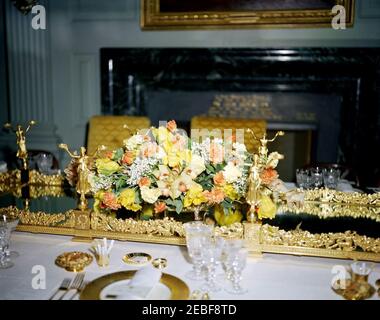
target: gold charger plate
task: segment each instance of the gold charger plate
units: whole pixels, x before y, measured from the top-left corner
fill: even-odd
[[[116,282],[130,279],[133,277],[137,270],[130,270],[128,271],[123,271],[109,274],[96,279],[88,284],[86,286],[83,290],[80,295],[80,300],[100,300],[100,295],[103,289],[112,284]],[[171,292],[170,300],[187,300],[189,297],[190,290],[184,281],[170,274],[162,273],[161,277],[160,282],[161,283],[169,288]]]
[[[344,298],[348,300],[363,300],[368,299],[372,297],[376,291],[375,288],[368,283],[357,282],[353,282],[349,279],[346,279],[346,285],[345,289],[341,289],[340,282],[340,280],[337,280],[332,288],[333,291]],[[337,289],[333,288],[336,287]]]

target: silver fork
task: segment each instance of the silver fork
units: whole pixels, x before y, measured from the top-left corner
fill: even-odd
[[[81,285],[83,281],[85,273],[80,273],[76,275],[73,281],[70,286],[63,294],[60,298],[59,300],[62,300],[70,290],[75,289],[73,290],[78,290],[78,289]]]
[[[71,300],[73,300],[74,299],[76,295],[80,295],[80,294],[88,283],[88,282],[83,281],[79,288],[77,290],[72,296],[70,299]]]
[[[51,300],[56,296],[58,292],[63,291],[67,291],[70,286],[71,280],[70,278],[65,278],[62,282],[59,287],[55,292],[49,299],[50,300]]]

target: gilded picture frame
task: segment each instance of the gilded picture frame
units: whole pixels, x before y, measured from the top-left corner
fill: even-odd
[[[331,27],[331,23],[334,16],[332,9],[335,5],[342,5],[346,10],[346,27],[352,27],[354,23],[355,7],[355,0],[315,0],[311,1],[307,0],[302,1],[258,0],[221,0],[195,1],[183,0],[179,1],[171,0],[141,0],[141,28],[144,30],[155,30],[196,29],[226,29],[249,28],[310,28]]]

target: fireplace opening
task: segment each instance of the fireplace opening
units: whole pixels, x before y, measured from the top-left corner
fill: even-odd
[[[372,55],[379,56],[377,51],[366,50],[368,56],[363,56],[359,49],[294,49],[290,50],[270,49],[241,49],[123,48],[101,48],[102,113],[106,115],[141,115],[149,117],[154,126],[161,120],[175,119],[180,127],[190,132],[190,122],[193,116],[202,116],[266,120],[268,135],[274,134],[278,130],[283,130],[286,134],[275,142],[271,148],[285,155],[285,160],[281,162],[278,168],[281,177],[287,181],[295,181],[295,169],[311,163],[334,163],[351,166],[360,176],[360,185],[375,185],[379,172],[379,161],[372,155],[371,146],[378,145],[379,136],[376,129],[378,116],[376,94],[370,90],[376,87],[376,70],[380,69],[374,62]]]

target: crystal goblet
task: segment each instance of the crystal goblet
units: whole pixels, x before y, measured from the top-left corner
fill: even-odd
[[[4,221],[1,221],[0,224],[0,269],[4,269],[12,267],[14,265],[10,260],[10,259],[7,254],[7,248],[9,244],[10,234],[10,228],[8,224]]]
[[[239,251],[229,257],[229,262],[231,266],[231,282],[232,282],[231,286],[227,287],[226,290],[229,293],[238,295],[246,293],[248,290],[245,288],[241,286],[242,277],[242,273],[246,265],[247,257],[249,252],[245,249],[240,249]]]
[[[186,277],[192,280],[203,280],[202,271],[202,256],[203,244],[211,238],[212,232],[212,226],[203,223],[199,221],[194,221],[192,222],[188,222],[183,224],[185,230],[187,249],[193,265],[193,269],[185,275]]]

